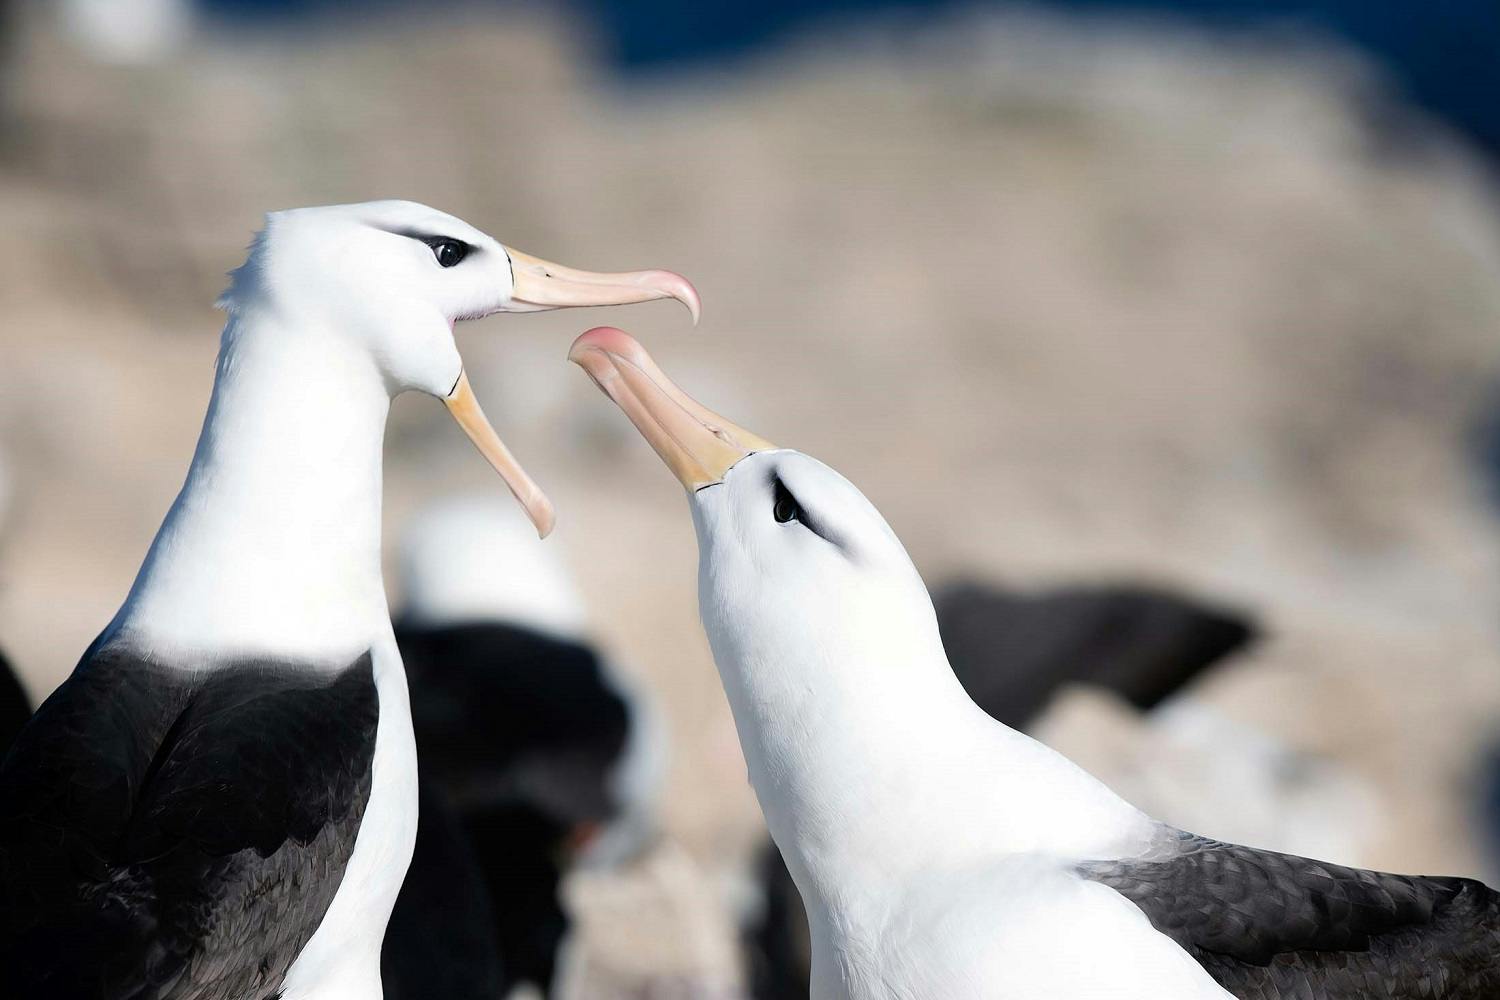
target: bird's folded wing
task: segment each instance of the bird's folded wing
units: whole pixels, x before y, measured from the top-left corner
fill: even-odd
[[[369,793],[378,704],[369,655],[336,671],[299,669],[291,664],[254,661],[196,671],[109,647],[88,653],[83,664],[43,705],[0,768],[0,995],[123,998],[274,995],[288,967],[319,924],[339,885]]]
[[[1500,996],[1500,894],[1469,879],[1403,876],[1337,866],[1289,855],[1226,844],[1188,834],[1176,834],[1143,858],[1087,862],[1079,866],[1079,874],[1112,887],[1138,905],[1156,928],[1182,945],[1229,991],[1242,998],[1325,997],[1334,999],[1428,997],[1450,1000]]]
[[[564,830],[581,823],[610,821],[617,812],[611,774],[626,744],[630,722],[626,701],[609,685],[599,656],[587,645],[501,622],[475,622],[427,628],[398,624],[396,634],[412,691],[411,709],[424,775],[439,784],[461,813],[514,805],[533,811]]]
[[[2,653],[0,653],[0,762],[4,758],[15,738],[32,714],[31,705],[17,675]]]

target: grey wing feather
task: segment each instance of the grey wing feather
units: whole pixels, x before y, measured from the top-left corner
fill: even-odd
[[[84,665],[52,695],[22,732],[0,769],[0,996],[67,998],[71,1000],[257,1000],[278,993],[282,978],[321,920],[340,884],[370,789],[378,702],[369,655],[335,674],[302,670],[294,664],[253,661],[200,672],[163,666],[131,651],[105,648],[87,653]]]
[[[1248,1000],[1318,997],[1424,998],[1462,1000],[1500,997],[1500,895],[1474,880],[1396,875],[1350,868],[1176,833],[1163,848],[1142,858],[1085,862],[1078,873],[1115,889],[1142,909],[1156,928],[1185,947],[1228,991]]]

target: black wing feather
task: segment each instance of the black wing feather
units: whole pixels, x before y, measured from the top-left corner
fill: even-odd
[[[32,714],[31,704],[19,679],[4,655],[0,652],[0,762],[4,758],[13,742]]]
[[[1255,639],[1255,625],[1243,615],[1167,591],[1129,584],[1102,587],[1072,587],[1039,594],[1016,593],[973,582],[949,583],[934,594],[934,602],[945,648],[954,671],[972,699],[992,717],[1014,728],[1025,728],[1064,684],[1081,683],[1111,691],[1144,712],[1191,683],[1196,676]]]
[[[90,654],[23,730],[0,773],[0,995],[156,1000],[170,998],[255,998],[273,996],[300,949],[312,935],[338,888],[368,796],[378,705],[369,655],[336,673],[259,660],[198,672],[168,667],[127,650],[107,647]]]
[[[1166,850],[1141,859],[1085,863],[1079,873],[1116,889],[1142,909],[1156,928],[1184,946],[1229,992],[1247,1000],[1280,1000],[1305,997],[1476,1000],[1500,996],[1500,894],[1471,879],[1396,875],[1362,870],[1180,834]]]
[[[597,652],[583,644],[503,622],[476,621],[435,626],[398,623],[396,634],[412,691],[411,711],[422,768],[423,810],[415,854],[385,938],[386,999],[434,995],[431,970],[412,957],[424,953],[432,925],[451,919],[456,897],[474,888],[449,886],[454,876],[424,844],[439,832],[428,828],[428,802],[437,802],[452,812],[480,873],[482,890],[494,902],[488,922],[501,973],[500,989],[491,988],[489,965],[481,961],[446,973],[450,996],[503,995],[521,981],[545,987],[554,979],[556,956],[568,923],[557,896],[570,834],[580,826],[610,821],[618,813],[610,778],[626,744],[631,720],[628,705],[609,683]]]
[[[480,622],[434,627],[397,626],[396,633],[411,688],[413,724],[425,774],[441,785],[460,812],[500,805],[526,805],[562,827],[610,819],[616,810],[609,784],[610,774],[626,744],[630,722],[627,705],[606,681],[600,659],[590,647],[503,623]]]
[[[423,774],[420,785],[419,821],[413,858],[388,924],[381,956],[382,981],[385,1000],[492,1000],[509,995],[507,976],[497,944],[496,918],[481,868],[465,830],[441,791]]]

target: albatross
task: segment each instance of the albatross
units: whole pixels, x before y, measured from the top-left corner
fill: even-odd
[[[417,820],[416,761],[405,676],[390,622],[380,571],[382,440],[391,398],[409,389],[439,397],[516,494],[542,535],[552,527],[552,509],[488,424],[468,383],[454,338],[454,322],[487,314],[675,298],[697,315],[698,298],[687,280],[663,270],[596,275],[517,252],[452,216],[412,202],[385,201],[272,213],[219,305],[227,311],[209,410],[185,481],[118,612],[20,734],[0,770],[0,995],[8,997],[376,1000],[381,994],[379,962],[383,933],[412,852]]]
[[[965,693],[946,660],[929,594],[894,532],[857,488],[820,461],[773,444],[709,411],[672,384],[639,345],[618,329],[598,328],[577,339],[569,355],[617,403],[686,488],[698,539],[700,611],[762,811],[810,912],[814,1000],[900,998],[1015,1000],[1272,998],[1489,998],[1500,994],[1500,896],[1478,881],[1364,871],[1207,839],[1154,821],[1060,754],[987,716]]]

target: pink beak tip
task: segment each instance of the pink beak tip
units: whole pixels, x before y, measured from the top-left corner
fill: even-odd
[[[576,338],[568,353],[568,359],[577,362],[584,353],[591,350],[619,356],[629,356],[644,352],[639,343],[625,331],[611,326],[598,326],[590,329]]]
[[[695,328],[701,319],[701,299],[694,285],[685,277],[675,272],[659,270],[650,273],[652,278],[652,285],[664,295],[675,299],[688,308]]]

